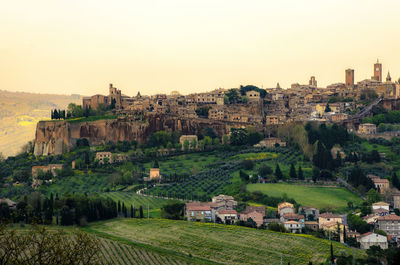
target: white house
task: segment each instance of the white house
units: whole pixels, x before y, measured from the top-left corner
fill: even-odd
[[[360,244],[360,248],[363,249],[368,249],[372,246],[380,246],[382,250],[383,249],[387,249],[388,247],[387,237],[385,236],[370,232],[367,233],[362,235],[357,239]]]
[[[385,210],[389,211],[389,204],[385,202],[375,202],[377,203],[373,203],[372,205],[372,209],[373,211],[375,210],[379,210],[377,209],[381,208]]]
[[[288,221],[284,223],[285,228],[292,233],[301,233],[302,225],[300,222],[294,221]]]

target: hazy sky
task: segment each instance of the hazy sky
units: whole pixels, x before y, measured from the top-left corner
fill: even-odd
[[[108,83],[112,82],[127,95],[134,95],[139,91],[143,94],[166,93],[176,90],[185,93],[204,91],[220,87],[228,88],[237,87],[241,84],[252,84],[265,87],[275,87],[278,81],[284,88],[295,82],[307,83],[311,75],[315,75],[319,84],[323,86],[337,82],[344,82],[344,69],[354,67],[356,82],[370,77],[377,57],[383,63],[384,77],[389,69],[396,81],[400,76],[400,0],[240,0],[143,0],[139,1],[97,0],[19,0],[11,1],[1,0],[0,7],[0,89],[22,91],[65,94],[76,93],[83,94],[108,93]]]

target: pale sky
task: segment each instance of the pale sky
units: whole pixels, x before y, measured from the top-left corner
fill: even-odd
[[[275,87],[278,81],[285,88],[296,82],[307,83],[311,75],[316,76],[319,86],[344,81],[345,68],[354,68],[356,82],[370,77],[373,73],[373,65],[378,57],[383,64],[384,79],[389,69],[393,79],[400,78],[400,0],[394,0],[228,0],[143,0],[139,1],[97,0],[18,0],[12,1],[0,0],[0,90],[66,94],[76,93],[86,95],[108,93],[108,84],[112,83],[126,94],[132,96],[139,91],[143,94],[168,93],[175,90],[185,94],[193,92],[208,91],[219,87],[228,88],[249,84],[266,87]]]

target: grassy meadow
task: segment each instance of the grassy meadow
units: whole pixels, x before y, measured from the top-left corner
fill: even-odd
[[[350,201],[356,204],[361,203],[361,198],[352,193],[345,188],[339,187],[326,187],[306,185],[271,183],[264,184],[247,184],[247,190],[252,191],[259,191],[270,196],[281,196],[285,193],[290,198],[295,199],[300,204],[304,206],[311,206],[323,209],[337,211],[347,207],[347,203]]]
[[[279,264],[281,256],[284,264],[307,264],[311,261],[315,264],[320,264],[328,258],[330,251],[330,244],[328,240],[319,239],[309,235],[286,234],[264,230],[260,230],[237,226],[220,225],[216,224],[178,221],[159,219],[113,219],[115,220],[93,223],[83,229],[88,232],[110,240],[117,241],[132,245],[146,246],[150,249],[157,249],[162,250],[171,255],[198,258],[198,261],[222,264]],[[352,250],[336,242],[333,242],[335,254],[346,252],[348,256]],[[356,250],[356,255],[364,255],[363,250]]]

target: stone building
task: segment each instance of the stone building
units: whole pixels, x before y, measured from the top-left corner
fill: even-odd
[[[400,209],[400,193],[399,191],[395,191],[397,192],[393,193],[393,208],[396,209]]]
[[[372,246],[378,246],[382,249],[386,249],[388,248],[388,244],[387,237],[382,235],[371,232],[369,232],[364,234],[363,234],[358,237],[357,240],[360,244],[360,248],[363,249],[368,249]]]
[[[372,180],[376,189],[382,194],[384,194],[390,188],[390,184],[388,179],[374,178]]]
[[[375,124],[367,123],[363,123],[365,124],[360,124],[358,129],[358,133],[360,134],[364,134],[368,135],[372,134],[376,134],[377,130],[377,128]]]
[[[256,223],[258,227],[262,225],[263,224],[264,216],[266,215],[264,215],[260,212],[256,210],[252,209],[246,209],[246,210],[242,212],[239,214],[240,218],[240,220],[245,221],[246,221],[250,218]]]
[[[223,223],[228,224],[232,224],[236,222],[238,218],[238,214],[236,210],[230,209],[224,210],[220,209],[222,210],[217,210],[216,215],[219,219],[220,218]]]
[[[293,204],[288,202],[282,202],[284,203],[279,203],[277,209],[278,207],[278,214],[281,215],[288,213],[293,213],[293,214],[295,213],[295,209]]]
[[[212,203],[216,204],[218,208],[218,210],[229,209],[234,209],[237,207],[237,203],[232,196],[224,195],[221,194],[212,198]]]
[[[159,179],[161,177],[160,173],[160,169],[158,168],[150,168],[149,172],[149,176],[150,180]]]
[[[318,220],[320,228],[327,225],[327,224],[331,224],[336,225],[337,223],[342,224],[343,221],[341,216],[339,215],[334,214],[330,213],[322,213],[324,214],[320,214]]]
[[[258,143],[253,146],[256,147],[269,147],[269,148],[277,146],[285,147],[286,146],[286,142],[282,141],[278,138],[274,137],[269,137],[271,138],[266,138],[262,140]]]
[[[62,170],[63,166],[63,164],[47,164],[49,165],[41,166],[33,166],[32,169],[32,177],[37,177],[39,172],[41,171],[44,173],[50,171],[53,176],[56,176],[56,170]]]
[[[251,90],[253,91],[247,91],[246,93],[246,97],[249,102],[259,102],[261,98],[260,97],[260,93],[257,91]]]
[[[112,153],[110,152],[97,152],[96,155],[95,159],[99,161],[99,164],[104,164],[105,162],[112,163]]]
[[[396,236],[400,235],[400,216],[398,216],[394,214],[389,214],[391,215],[382,216],[378,217],[376,225],[376,229],[377,228],[385,232],[386,234],[391,235],[396,235]]]
[[[189,145],[189,148],[191,148],[191,145],[193,141],[197,141],[195,142],[198,143],[198,139],[197,135],[182,135],[179,140],[179,141],[182,146],[182,150],[184,150],[184,147],[185,141],[188,141]]]

